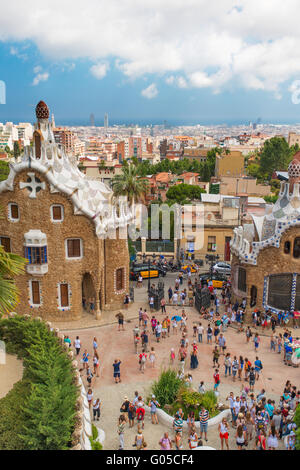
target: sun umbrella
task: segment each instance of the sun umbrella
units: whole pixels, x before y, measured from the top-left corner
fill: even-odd
[[[172,320],[176,320],[177,322],[182,320],[182,317],[177,315],[176,315],[172,317]]]

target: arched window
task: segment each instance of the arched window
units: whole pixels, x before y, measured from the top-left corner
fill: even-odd
[[[300,258],[300,237],[296,237],[298,238],[295,238],[294,243],[293,254],[294,258]]]
[[[251,295],[250,303],[250,307],[254,307],[256,305],[257,299],[257,287],[253,285],[251,287],[251,291],[250,295]]]
[[[286,241],[284,244],[284,252],[285,254],[289,254],[290,252],[291,245],[290,241]]]
[[[246,271],[244,268],[240,267],[239,266],[238,273],[238,290],[243,291],[241,292],[246,292],[247,288],[246,281]]]

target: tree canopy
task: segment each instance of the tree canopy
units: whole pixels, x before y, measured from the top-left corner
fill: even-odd
[[[201,193],[205,193],[205,190],[196,185],[191,185],[183,183],[170,187],[166,194],[167,199],[175,203],[175,202],[179,204],[183,204],[188,201],[188,202],[195,199],[201,199]]]
[[[285,138],[281,137],[274,137],[264,142],[263,148],[259,154],[260,160],[260,170],[261,174],[266,174],[269,180],[271,178],[272,174],[275,170],[282,171],[287,170],[288,166],[294,155],[299,149],[298,143],[294,146],[289,147],[288,143]],[[249,166],[248,169],[249,172]]]

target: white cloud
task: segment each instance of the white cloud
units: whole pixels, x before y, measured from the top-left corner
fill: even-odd
[[[99,79],[99,80],[104,78],[106,75],[109,68],[108,64],[104,63],[94,64],[90,69],[90,71],[95,78]]]
[[[153,83],[146,88],[142,90],[141,95],[148,99],[152,99],[156,97],[158,95],[158,91],[156,85]]]
[[[48,72],[44,72],[41,70],[43,70],[41,66],[35,66],[33,70],[35,76],[32,83],[33,86],[37,86],[40,82],[47,81],[49,77],[49,73]]]
[[[179,87],[211,88],[215,93],[232,84],[248,89],[268,90],[278,97],[282,83],[300,78],[300,30],[299,26],[300,0],[271,0],[167,0],[122,0],[90,0],[83,13],[81,0],[44,0],[40,6],[33,0],[22,2],[12,0],[1,5],[0,30],[0,41],[34,42],[46,59],[61,60],[89,59],[95,64],[90,70],[99,80],[107,73],[109,60],[113,59],[121,71],[130,79],[151,75],[164,76],[167,83]],[[10,52],[16,56],[18,46]]]

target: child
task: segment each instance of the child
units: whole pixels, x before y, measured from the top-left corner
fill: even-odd
[[[193,336],[195,339],[197,332],[197,326],[195,323],[193,326]]]
[[[170,361],[172,365],[174,364],[175,356],[175,351],[173,347],[170,352]]]

